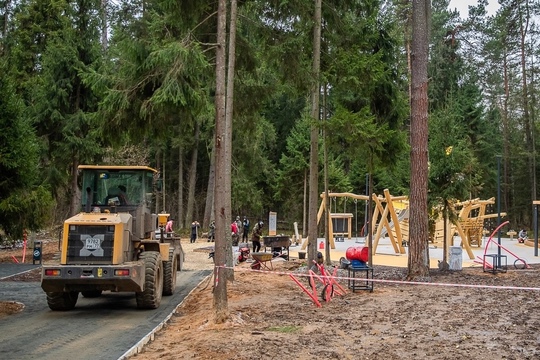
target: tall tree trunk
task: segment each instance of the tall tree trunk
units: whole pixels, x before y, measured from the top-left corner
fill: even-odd
[[[166,203],[167,185],[167,180],[166,167],[167,161],[166,157],[165,152],[163,152],[162,179],[162,190],[161,188],[162,202],[161,211],[159,212],[166,213],[167,213]]]
[[[413,0],[412,67],[411,80],[412,86],[411,109],[411,173],[410,196],[410,244],[408,258],[408,278],[414,278],[429,275],[429,267],[428,244],[429,237],[427,196],[428,190],[428,98],[427,94],[428,86],[427,68],[428,62],[428,17],[430,4],[430,0]]]
[[[208,182],[207,187],[207,194],[206,199],[204,216],[203,223],[203,228],[208,228],[210,223],[213,219],[214,205],[214,197],[215,175],[215,152],[214,145],[212,142],[212,147],[210,159],[210,165]]]
[[[412,35],[411,37],[412,17],[410,11],[406,11],[406,18],[404,22],[404,36],[405,50],[407,62],[407,71],[410,79],[412,71],[411,56],[411,41]],[[409,82],[408,86],[408,90],[409,98],[411,98],[412,92],[411,86],[413,85]],[[408,0],[404,1],[408,3]]]
[[[189,172],[188,185],[188,193],[186,211],[186,226],[195,220],[199,220],[200,219],[195,219],[196,213],[194,213],[195,201],[195,194],[197,171],[198,149],[199,142],[200,126],[196,121],[195,126],[194,143]]]
[[[4,3],[4,11],[2,32],[1,37],[2,41],[0,43],[0,56],[4,54],[4,48],[6,40],[7,35],[8,25],[10,21],[10,9],[11,1],[7,0]]]
[[[507,210],[512,206],[510,200],[511,198],[509,189],[514,187],[510,187],[511,180],[510,178],[511,170],[510,152],[511,142],[510,138],[509,113],[508,107],[510,95],[509,86],[508,63],[508,55],[505,47],[503,51],[503,65],[504,97],[502,109],[502,125],[503,147],[504,154],[503,185],[502,189],[503,193],[500,200]]]
[[[71,190],[70,211],[70,216],[73,216],[80,212],[81,202],[81,193],[78,184],[78,170],[79,162],[78,157],[74,156],[73,159],[71,169],[71,185],[70,183]]]
[[[528,32],[530,15],[528,1],[525,1],[525,9],[522,8],[521,4],[518,4],[520,17],[520,44],[522,80],[522,97],[523,121],[525,128],[525,133],[527,150],[529,154],[528,160],[529,166],[529,176],[527,177],[531,182],[530,186],[531,190],[531,201],[532,211],[534,211],[533,201],[537,200],[536,197],[536,187],[535,164],[535,155],[533,151],[533,136],[532,134],[534,126],[531,122],[529,114],[529,108],[528,91],[526,61],[526,39]],[[522,19],[524,15],[526,19]]]
[[[316,258],[318,230],[317,217],[319,197],[318,186],[318,164],[319,116],[319,102],[320,92],[319,85],[320,63],[321,31],[321,8],[322,0],[315,0],[313,38],[313,58],[312,69],[313,81],[311,93],[311,116],[314,121],[311,126],[310,145],[310,166],[309,189],[308,235],[308,245],[307,249],[308,259],[308,264],[312,264]]]
[[[72,194],[71,192],[70,216],[74,216],[76,214],[80,211],[81,197],[81,192],[78,185],[78,173],[79,157],[76,152],[72,157],[71,180],[72,181],[71,186]],[[81,92],[81,85],[79,81],[76,81],[75,88],[76,86],[75,95],[75,100],[74,107],[76,111],[80,110]]]
[[[156,160],[156,167],[158,171],[161,171],[161,151],[162,150],[158,149],[155,156]],[[156,194],[156,199],[154,213],[159,213],[161,208],[160,203],[161,202],[160,199],[161,192],[160,192]]]
[[[231,197],[230,181],[230,158],[227,158],[228,139],[226,135],[227,131],[225,116],[225,109],[226,105],[225,92],[226,73],[225,64],[226,58],[225,54],[226,46],[226,0],[219,0],[217,18],[216,75],[216,84],[215,103],[216,113],[215,136],[215,148],[216,152],[215,163],[216,178],[215,189],[215,208],[214,217],[216,222],[215,239],[215,253],[214,258],[216,266],[214,270],[214,289],[213,293],[214,319],[215,323],[223,323],[228,319],[229,315],[227,296],[227,284],[225,270],[221,266],[225,265],[227,248],[231,241],[230,221],[231,209]]]
[[[330,254],[330,243],[329,224],[331,221],[329,201],[329,192],[328,169],[328,157],[327,134],[327,110],[327,87],[325,84],[323,94],[323,116],[322,116],[324,124],[323,130],[323,134],[324,172],[324,196],[325,212],[324,210],[325,218],[324,224],[325,236],[325,259],[327,265],[332,265]]]
[[[230,23],[229,29],[230,29],[228,48],[229,48],[227,83],[225,119],[227,134],[227,161],[229,168],[229,175],[227,179],[228,183],[227,186],[231,195],[232,192],[231,166],[232,160],[232,143],[233,121],[234,95],[234,82],[235,60],[236,25],[237,17],[237,0],[231,0]],[[227,248],[227,263],[229,267],[233,268],[232,239],[231,237],[231,244]],[[234,281],[234,271],[227,271],[227,280]],[[232,201],[230,195],[228,199],[229,203],[228,205],[232,212]],[[231,221],[232,221],[232,214],[229,213]]]
[[[180,144],[178,148],[178,201],[177,216],[178,214],[177,221],[179,228],[186,228],[187,226],[184,221],[184,205],[183,201],[184,197],[183,196],[184,182],[183,159],[183,146]]]
[[[101,41],[102,49],[105,50],[108,48],[108,27],[107,14],[108,16],[107,9],[107,0],[101,0],[101,19],[102,23],[101,36]]]

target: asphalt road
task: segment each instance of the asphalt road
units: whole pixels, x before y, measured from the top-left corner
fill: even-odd
[[[67,312],[55,312],[48,308],[45,295],[38,282],[0,282],[0,301],[18,301],[25,305],[23,312],[0,319],[0,359],[11,360],[38,359],[42,360],[105,359],[118,359],[171,314],[177,306],[211,271],[182,271],[177,273],[177,287],[174,295],[163,297],[161,305],[157,310],[137,310],[134,293],[104,293],[100,298],[86,299],[80,295],[75,309]],[[1,269],[4,265],[0,263],[0,278],[7,275],[7,271]]]

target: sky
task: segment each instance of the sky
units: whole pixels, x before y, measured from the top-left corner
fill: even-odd
[[[449,7],[452,11],[455,7],[459,11],[462,18],[466,18],[468,15],[468,5],[477,5],[477,0],[450,0],[450,5]],[[488,0],[488,4],[487,9],[488,15],[494,15],[496,11],[499,7],[498,0]]]

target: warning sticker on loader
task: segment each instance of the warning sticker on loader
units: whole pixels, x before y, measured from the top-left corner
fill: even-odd
[[[80,256],[90,256],[103,257],[104,251],[101,246],[101,245],[104,240],[104,235],[102,234],[92,236],[90,235],[81,235],[81,241],[83,242],[83,246],[80,251]]]

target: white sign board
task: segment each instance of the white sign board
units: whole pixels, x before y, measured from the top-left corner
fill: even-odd
[[[275,212],[270,212],[269,215],[269,222],[268,220],[269,228],[268,226],[269,232],[269,236],[275,236],[277,231],[277,213]]]

